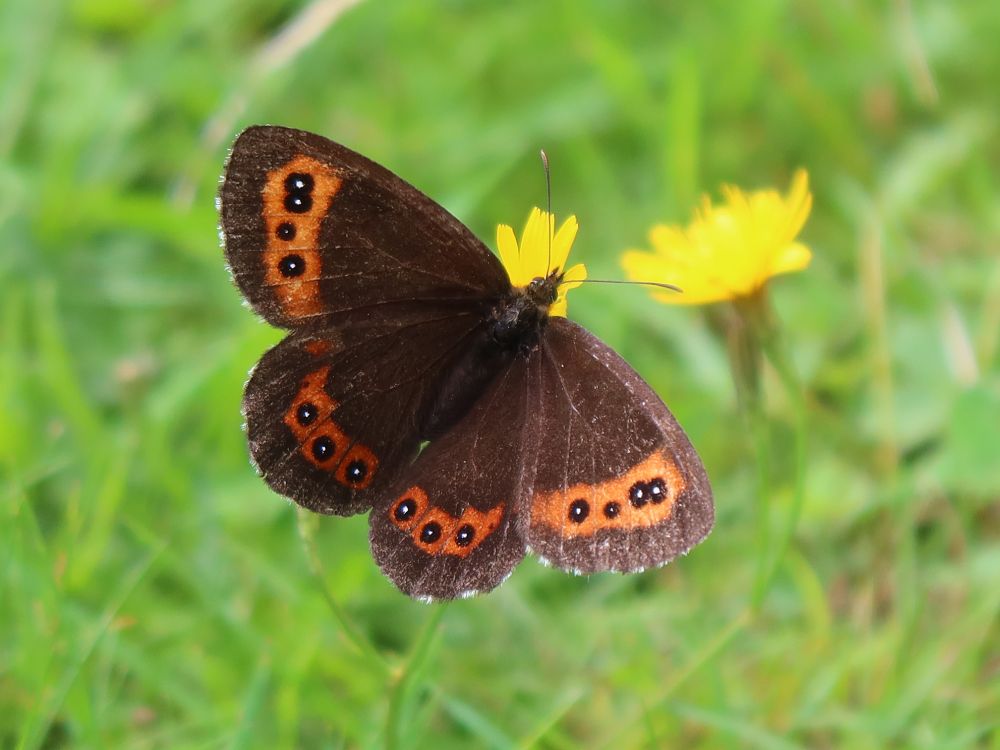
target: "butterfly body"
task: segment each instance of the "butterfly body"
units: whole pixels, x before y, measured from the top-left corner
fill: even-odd
[[[633,571],[665,563],[706,536],[713,521],[711,490],[697,454],[661,400],[623,360],[589,333],[560,315],[567,273],[561,268],[546,268],[515,286],[501,262],[457,220],[416,189],[362,156],[316,135],[279,127],[252,127],[237,138],[219,192],[222,231],[233,278],[257,313],[291,333],[263,357],[246,386],[244,409],[252,458],[271,487],[313,511],[346,515],[370,510],[370,542],[379,567],[406,593],[420,598],[450,598],[488,590],[500,584],[529,549],[556,566],[579,572]]]

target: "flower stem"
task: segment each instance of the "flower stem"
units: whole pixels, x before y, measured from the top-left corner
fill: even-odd
[[[783,385],[791,407],[794,427],[794,468],[792,501],[787,513],[784,525],[773,549],[770,564],[763,583],[766,590],[778,568],[779,568],[799,522],[805,497],[805,484],[807,468],[807,425],[805,399],[798,376],[786,355],[778,335],[763,343],[768,360],[775,369]]]
[[[742,418],[745,433],[749,436],[756,464],[756,536],[757,554],[751,600],[753,608],[758,607],[765,592],[771,562],[771,508],[773,495],[771,481],[771,436],[762,393],[762,339],[766,338],[772,323],[764,290],[756,294],[734,300],[733,304],[715,311],[712,321],[725,338],[739,410]]]
[[[798,523],[804,501],[806,468],[807,436],[805,401],[801,385],[784,347],[779,324],[768,301],[765,289],[756,294],[737,302],[736,308],[745,319],[765,357],[777,374],[792,410],[794,455],[794,471],[791,502],[777,538],[772,539],[770,469],[770,447],[769,422],[761,405],[749,415],[755,423],[753,432],[758,455],[758,486],[762,506],[761,543],[762,554],[759,558],[758,572],[753,591],[753,606],[759,606],[770,587],[783,559]]]
[[[772,544],[771,536],[772,522],[773,489],[771,482],[771,437],[767,417],[759,403],[745,415],[756,458],[756,483],[758,500],[757,515],[757,544],[758,550],[751,602],[754,609],[758,608],[766,592],[769,576]]]

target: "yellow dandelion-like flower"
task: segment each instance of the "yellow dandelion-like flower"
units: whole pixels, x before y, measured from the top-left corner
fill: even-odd
[[[497,228],[497,245],[500,257],[514,287],[525,287],[537,278],[546,278],[554,273],[560,275],[557,300],[549,307],[549,315],[565,317],[567,310],[566,296],[568,291],[580,285],[588,277],[584,264],[577,264],[563,271],[567,259],[578,230],[578,224],[575,216],[570,216],[555,232],[555,219],[553,215],[536,207],[532,209],[519,244],[511,227],[502,223]]]
[[[750,296],[763,287],[771,276],[805,269],[811,260],[811,251],[807,246],[795,240],[810,213],[812,202],[807,172],[801,169],[795,173],[788,194],[783,196],[774,190],[763,190],[746,193],[734,186],[725,186],[722,191],[725,202],[715,207],[705,195],[700,209],[687,227],[655,225],[649,233],[653,251],[629,250],[623,254],[622,263],[627,276],[632,280],[669,282],[681,288],[684,293],[654,292],[654,297],[666,303],[683,304],[704,304]]]

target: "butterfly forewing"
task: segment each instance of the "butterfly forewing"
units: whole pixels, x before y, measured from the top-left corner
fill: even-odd
[[[434,317],[444,310],[487,309],[510,287],[505,272],[496,257],[470,232],[446,210],[394,174],[349,149],[314,134],[282,127],[254,126],[242,132],[232,147],[220,192],[220,212],[227,259],[235,280],[252,307],[272,324],[288,328],[320,329],[373,320],[398,321]]]

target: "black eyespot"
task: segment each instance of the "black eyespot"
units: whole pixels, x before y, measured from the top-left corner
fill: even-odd
[[[416,512],[417,508],[417,504],[415,500],[411,498],[407,498],[396,506],[394,513],[396,520],[400,521],[404,521],[412,517]]]
[[[279,239],[289,241],[295,238],[296,234],[296,227],[290,222],[283,222],[276,228],[276,234]]]
[[[436,522],[432,521],[424,525],[420,534],[420,541],[426,544],[431,544],[435,542],[440,538],[442,530],[440,525]]]
[[[650,502],[657,504],[663,502],[667,496],[667,489],[664,480],[661,478],[657,477],[650,482],[648,486],[649,488]]]
[[[313,202],[312,198],[307,194],[295,192],[287,194],[284,200],[284,206],[289,212],[298,213],[306,213],[312,208]]]
[[[318,412],[317,408],[314,404],[306,402],[300,405],[296,411],[296,421],[302,426],[308,425],[314,421]]]
[[[314,180],[311,175],[304,173],[291,173],[286,178],[284,184],[287,192],[298,192],[309,193],[313,190],[314,184]]]
[[[468,546],[472,542],[475,535],[475,529],[472,525],[466,524],[459,528],[455,537],[455,543],[460,547]]]
[[[305,261],[301,256],[293,254],[285,256],[279,261],[278,268],[280,273],[287,278],[296,277],[302,275],[305,271]]]
[[[315,459],[320,462],[325,461],[332,457],[335,451],[335,444],[331,438],[327,436],[320,436],[313,441],[312,446],[312,452]]]
[[[612,501],[607,503],[604,507],[603,511],[605,516],[610,519],[616,518],[620,513],[620,503]]]
[[[649,502],[649,486],[643,482],[638,482],[632,486],[629,492],[629,498],[632,505],[639,509]]]
[[[365,479],[368,473],[368,468],[365,461],[357,459],[349,463],[346,470],[346,475],[349,481],[353,483],[360,483]]]
[[[572,502],[569,509],[569,520],[575,523],[581,523],[588,517],[590,510],[588,502],[583,499],[578,499]]]

